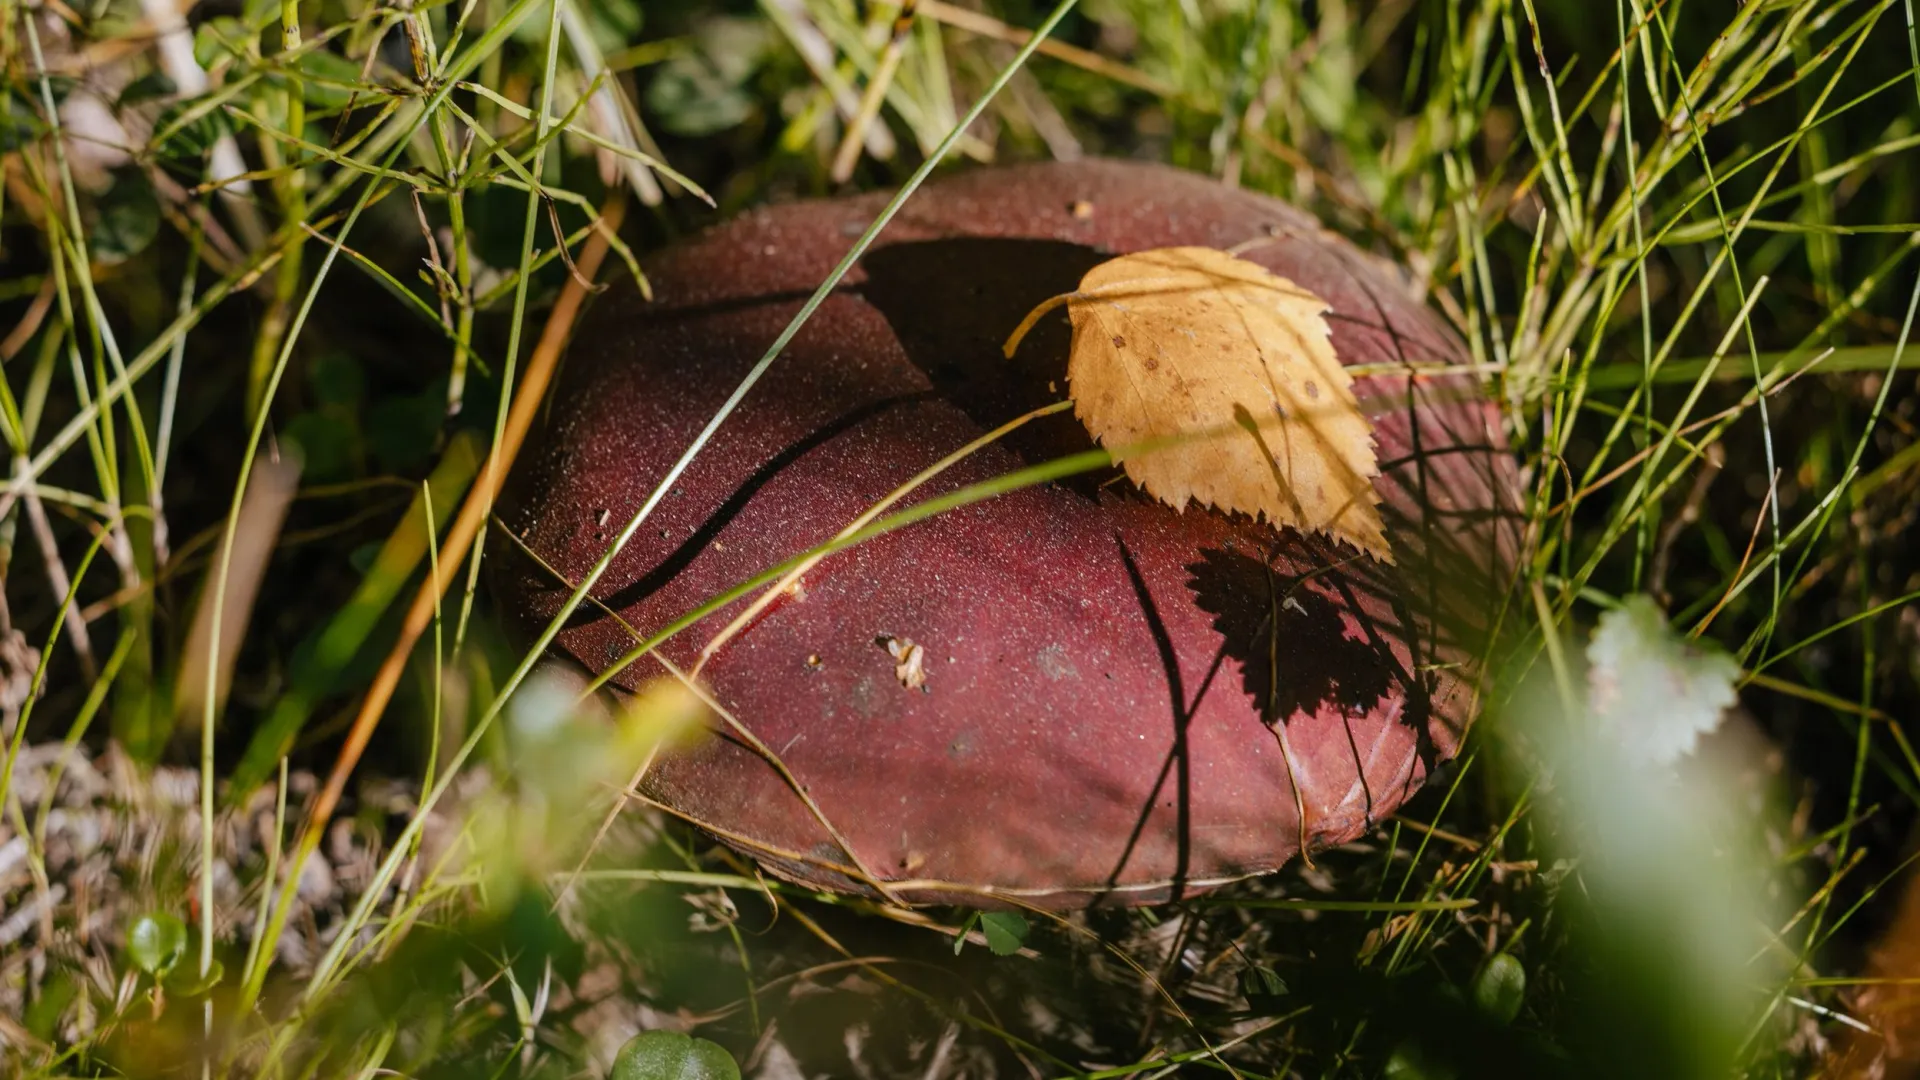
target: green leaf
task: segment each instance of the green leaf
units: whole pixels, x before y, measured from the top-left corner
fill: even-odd
[[[1031,928],[1026,918],[1018,913],[1006,912],[988,912],[981,915],[980,924],[990,950],[996,955],[1004,956],[1017,953],[1025,942]]]
[[[664,64],[646,89],[647,107],[659,115],[662,127],[675,134],[693,137],[708,135],[740,125],[752,115],[758,99],[743,87],[760,66],[770,43],[766,25],[758,20],[735,17],[707,19],[696,32],[697,48],[678,54]]]
[[[187,933],[185,925],[177,916],[165,912],[144,914],[133,925],[128,936],[128,951],[130,959],[140,971],[156,978],[164,978],[177,964],[184,955],[187,947]]]
[[[365,377],[363,369],[352,354],[342,351],[331,351],[317,358],[307,375],[319,404],[325,406],[353,407],[365,397]]]
[[[1283,979],[1269,967],[1253,965],[1242,971],[1239,980],[1241,993],[1251,1004],[1256,1005],[1287,994],[1289,990]]]
[[[970,931],[980,922],[980,912],[972,912],[960,927],[954,941],[953,950],[955,956],[960,955],[967,942]]]
[[[161,158],[176,162],[200,162],[223,133],[227,130],[225,118],[217,109],[198,116],[177,130],[171,130],[181,117],[194,103],[190,102],[176,102],[163,109],[154,125],[155,141],[152,150]]]
[[[280,0],[245,0],[242,16],[246,25],[253,28],[263,29],[279,21],[282,9]]]
[[[740,1069],[730,1054],[716,1043],[675,1032],[652,1031],[643,1033],[626,1042],[617,1055],[607,1080],[740,1080]]]
[[[531,1027],[533,1021],[531,1004],[510,967],[504,973],[512,999],[516,1021],[523,1030]]]
[[[114,169],[112,185],[96,204],[96,218],[89,236],[90,246],[96,258],[108,263],[125,261],[145,250],[158,234],[160,222],[160,204],[145,171],[135,167]]]
[[[242,56],[246,42],[253,40],[254,34],[241,20],[230,17],[218,17],[201,24],[194,32],[194,58],[204,68],[210,68],[230,57]]]
[[[127,85],[120,93],[115,108],[123,108],[154,100],[172,97],[177,93],[177,87],[173,80],[162,71],[154,71],[140,77]]]
[[[447,417],[445,381],[437,380],[420,394],[385,397],[371,406],[366,412],[365,427],[368,449],[381,470],[408,474],[425,462],[434,451]]]
[[[79,84],[77,77],[72,75],[49,73],[45,78],[48,90],[53,98],[56,108],[64,105],[69,96]],[[37,105],[38,97],[37,84],[32,92]]]
[[[1526,984],[1525,970],[1518,960],[1509,954],[1502,953],[1493,957],[1477,975],[1472,986],[1472,994],[1475,1005],[1484,1013],[1503,1024],[1510,1023],[1518,1014],[1524,999]]]
[[[197,966],[177,967],[165,980],[167,988],[175,994],[185,997],[200,997],[208,993],[224,979],[224,965],[217,959],[212,962],[204,978],[198,973]]]
[[[370,541],[354,548],[349,554],[348,558],[349,564],[355,571],[363,576],[370,572],[383,545],[376,541]]]
[[[37,113],[23,100],[9,93],[4,95],[4,111],[0,111],[0,153],[8,153],[18,150],[41,136],[44,128]]]
[[[79,995],[79,986],[73,979],[63,974],[52,973],[39,993],[27,1007],[21,1020],[27,1030],[43,1042],[53,1042],[62,1018]]]
[[[601,2],[583,6],[592,37],[603,52],[612,52],[627,47],[637,40],[644,23],[643,11],[637,0],[601,0]]]
[[[294,417],[282,431],[282,437],[298,445],[303,457],[305,478],[317,482],[340,480],[353,475],[362,449],[362,436],[352,421],[329,411],[305,411]]]
[[[1383,1075],[1390,1080],[1455,1080],[1459,1072],[1446,1063],[1432,1060],[1417,1043],[1405,1042],[1394,1048],[1383,1070]]]
[[[355,84],[361,83],[361,66],[341,56],[324,50],[315,50],[301,55],[297,65],[302,74],[313,78],[303,79],[302,95],[308,104],[324,108],[343,108],[353,98],[353,90],[336,84],[344,83]]]

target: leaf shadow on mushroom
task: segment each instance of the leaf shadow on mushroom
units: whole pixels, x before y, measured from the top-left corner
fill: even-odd
[[[868,277],[858,290],[888,320],[909,360],[931,380],[936,391],[987,431],[1068,396],[1064,364],[1070,333],[1064,312],[1042,320],[1019,358],[1008,360],[1000,350],[1006,333],[1042,301],[1075,290],[1086,272],[1109,257],[1092,247],[1054,240],[964,237],[888,244],[868,253],[862,264]],[[1003,438],[1003,444],[1031,465],[1094,449],[1094,442],[1074,416],[1063,414],[1034,420]],[[1115,469],[1060,480],[1060,486],[1092,499],[1119,471]]]
[[[1354,736],[1350,718],[1393,707],[1392,698],[1400,698],[1399,724],[1411,730],[1429,769],[1436,756],[1427,733],[1431,686],[1400,661],[1387,641],[1407,640],[1417,648],[1417,635],[1408,634],[1406,614],[1369,586],[1366,577],[1385,578],[1395,572],[1369,562],[1373,575],[1351,575],[1339,565],[1298,577],[1283,573],[1276,565],[1311,565],[1315,544],[1292,535],[1262,560],[1233,550],[1202,549],[1200,561],[1187,566],[1196,606],[1214,616],[1213,627],[1221,636],[1223,653],[1239,663],[1242,689],[1291,761],[1286,729],[1295,719],[1331,714],[1340,718],[1361,806],[1360,829],[1372,825],[1386,794],[1372,789],[1366,757]],[[1302,826],[1303,848],[1322,835],[1356,833],[1355,823],[1337,820],[1346,800],[1331,804],[1333,821],[1319,817],[1307,792],[1300,792],[1310,812]],[[1411,794],[1411,787],[1397,793],[1396,804]],[[1391,612],[1383,618],[1370,613],[1377,607]],[[1307,549],[1290,558],[1285,548]]]
[[[1272,726],[1302,711],[1310,713],[1324,707],[1348,710],[1372,708],[1389,690],[1395,663],[1389,651],[1367,640],[1350,636],[1339,604],[1304,578],[1288,576],[1262,561],[1236,551],[1204,549],[1200,560],[1187,567],[1197,605],[1214,616],[1214,627],[1222,635],[1224,652],[1240,664],[1243,689],[1259,708],[1262,721]]]
[[[1202,548],[1200,560],[1188,566],[1187,588],[1199,608],[1211,615],[1221,643],[1189,695],[1174,643],[1138,563],[1123,537],[1115,536],[1121,558],[1165,670],[1173,724],[1172,743],[1108,879],[1110,888],[1121,881],[1168,783],[1174,784],[1177,853],[1168,899],[1179,900],[1189,887],[1187,871],[1193,855],[1191,725],[1203,702],[1212,693],[1234,694],[1229,658],[1240,667],[1240,690],[1255,704],[1262,722],[1277,733],[1296,714],[1313,715],[1325,708],[1363,713],[1393,693],[1398,668],[1390,649],[1375,635],[1349,637],[1337,602],[1306,586],[1305,580],[1276,572],[1270,563],[1227,548]],[[1365,765],[1349,731],[1348,746],[1365,797],[1366,821],[1371,821],[1375,797],[1366,787]],[[1304,832],[1319,833],[1310,808]]]

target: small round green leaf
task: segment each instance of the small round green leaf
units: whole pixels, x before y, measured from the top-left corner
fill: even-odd
[[[617,1054],[607,1080],[740,1080],[741,1074],[738,1066],[730,1054],[716,1043],[675,1032],[651,1031],[636,1036],[625,1044]]]
[[[113,170],[113,184],[97,203],[97,215],[89,238],[94,255],[104,262],[120,262],[139,254],[151,244],[159,232],[161,212],[158,198],[145,172],[137,168],[128,167]]]
[[[297,415],[282,428],[282,437],[298,446],[302,455],[305,476],[311,481],[328,481],[346,479],[352,475],[363,453],[363,436],[349,416],[343,417],[335,410],[303,412]]]
[[[370,406],[366,412],[364,430],[368,450],[379,467],[390,472],[404,472],[422,465],[434,454],[447,414],[446,390],[443,382],[417,395],[386,396]]]
[[[1517,959],[1509,954],[1503,953],[1492,958],[1475,977],[1471,993],[1475,1004],[1482,1012],[1501,1023],[1509,1023],[1517,1016],[1523,1002],[1526,980],[1524,968]]]
[[[1448,1064],[1431,1060],[1421,1049],[1417,1043],[1404,1042],[1394,1049],[1383,1070],[1383,1075],[1389,1080],[1456,1080],[1458,1072]]]
[[[1028,921],[1020,914],[1008,912],[988,912],[981,916],[980,925],[990,949],[994,954],[1004,956],[1018,952],[1027,938],[1030,928]]]
[[[130,958],[136,967],[144,973],[155,978],[163,978],[174,968],[185,953],[187,945],[187,933],[185,925],[178,917],[168,913],[150,913],[139,918],[129,931],[128,950]]]
[[[224,979],[224,965],[215,958],[204,976],[200,975],[196,965],[175,968],[165,981],[168,991],[183,997],[199,997],[208,993]]]
[[[366,396],[366,377],[362,366],[351,353],[344,351],[333,351],[317,357],[308,373],[308,380],[319,403],[324,406],[356,407]]]

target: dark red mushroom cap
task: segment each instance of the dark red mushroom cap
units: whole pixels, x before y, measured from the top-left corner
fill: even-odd
[[[829,557],[703,666],[710,695],[779,759],[833,827],[829,831],[767,758],[718,721],[716,738],[656,763],[644,787],[662,805],[800,882],[922,901],[1070,906],[1155,900],[1279,867],[1297,853],[1349,841],[1395,810],[1460,742],[1472,701],[1463,671],[1504,592],[1512,556],[1513,464],[1472,374],[1365,374],[1354,387],[1376,427],[1383,508],[1398,567],[1239,516],[1159,505],[1111,471],[1019,491],[932,518]],[[1228,247],[1268,237],[1245,255],[1327,299],[1333,347],[1346,364],[1458,365],[1462,347],[1390,271],[1289,206],[1165,167],[1093,161],[977,170],[925,187],[809,323],[611,567],[589,606],[560,635],[558,648],[596,673],[688,609],[833,535],[915,473],[1001,423],[1062,397],[1069,328],[1063,312],[1048,316],[1010,362],[998,348],[1021,316],[1111,255],[1176,244]],[[647,267],[658,299],[646,304],[629,288],[599,303],[575,337],[543,437],[529,449],[504,518],[551,572],[505,548],[497,581],[508,612],[532,625],[550,619],[576,582],[885,202],[875,195],[761,208],[662,254]],[[915,501],[1093,446],[1072,414],[1055,414],[974,455],[911,497]],[[673,639],[661,652],[684,670],[745,599]],[[920,645],[926,684],[912,689],[895,670],[903,642]],[[631,689],[662,674],[650,658],[616,677]]]

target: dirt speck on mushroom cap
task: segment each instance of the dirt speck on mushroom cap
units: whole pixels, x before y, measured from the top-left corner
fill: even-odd
[[[1353,388],[1376,427],[1382,500],[1397,569],[1240,517],[1160,506],[1111,473],[1078,477],[958,509],[829,557],[712,657],[701,673],[716,700],[782,762],[834,829],[827,829],[771,763],[725,726],[700,749],[658,762],[645,785],[658,802],[799,881],[920,901],[1062,906],[1156,900],[1280,866],[1298,853],[1348,841],[1397,808],[1459,743],[1471,699],[1460,675],[1504,590],[1513,556],[1513,465],[1474,375],[1361,375]],[[1068,349],[1065,317],[1046,318],[1011,362],[998,352],[1005,334],[1035,303],[1073,288],[1088,267],[1114,254],[1186,244],[1227,248],[1266,235],[1246,256],[1327,299],[1334,347],[1344,364],[1460,364],[1459,342],[1378,263],[1285,204],[1163,167],[1109,161],[980,169],[926,187],[794,341],[603,578],[596,598],[643,634],[837,531],[912,475],[991,428],[1058,398]],[[651,260],[652,305],[625,289],[600,302],[578,333],[543,433],[509,490],[504,520],[558,574],[577,582],[604,549],[598,515],[625,521],[885,201],[875,195],[757,209]],[[1093,446],[1070,414],[1034,422],[940,476],[912,502]],[[557,612],[568,587],[506,546],[495,581],[508,612],[532,625]],[[560,635],[559,649],[597,672],[634,645],[621,622],[588,607]],[[684,667],[746,600],[670,641],[662,653]],[[918,679],[903,680],[887,640],[918,645]],[[645,659],[616,680],[633,687],[661,672]]]

